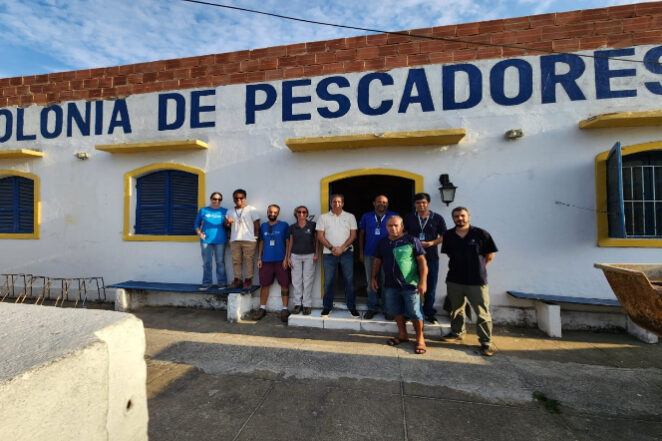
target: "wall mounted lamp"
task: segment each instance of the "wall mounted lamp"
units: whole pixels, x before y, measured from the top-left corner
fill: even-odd
[[[75,157],[81,160],[85,160],[89,159],[89,154],[86,152],[76,152],[75,155]]]
[[[444,202],[447,206],[454,201],[456,191],[457,187],[450,182],[448,174],[441,174],[439,178],[440,185],[439,189],[441,196],[442,202]]]

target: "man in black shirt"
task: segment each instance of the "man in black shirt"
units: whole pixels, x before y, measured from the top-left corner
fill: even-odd
[[[429,209],[430,197],[429,193],[418,193],[414,195],[415,213],[411,213],[406,216],[404,220],[404,226],[407,233],[419,239],[426,252],[426,262],[428,267],[427,286],[427,291],[424,296],[422,307],[425,318],[428,322],[434,324],[438,323],[435,315],[437,312],[434,307],[436,296],[436,289],[438,280],[439,266],[439,261],[438,244],[442,242],[443,233],[447,230],[445,220],[440,214],[433,212]]]
[[[494,354],[491,348],[492,321],[489,309],[489,294],[486,267],[493,259],[497,249],[489,233],[482,229],[470,225],[471,215],[465,207],[457,207],[452,212],[452,217],[455,224],[454,228],[444,233],[441,251],[449,256],[449,269],[446,280],[447,288],[447,294],[450,304],[451,333],[442,337],[442,341],[453,342],[459,342],[465,332],[465,318],[464,307],[467,298],[477,315],[477,332],[483,355],[490,356]]]

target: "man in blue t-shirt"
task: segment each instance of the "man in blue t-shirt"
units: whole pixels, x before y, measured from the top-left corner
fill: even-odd
[[[404,233],[403,221],[400,216],[394,215],[387,222],[388,237],[381,239],[375,249],[371,280],[372,288],[376,290],[379,286],[377,279],[381,266],[384,270],[385,280],[383,288],[386,311],[394,316],[398,327],[398,336],[388,340],[389,346],[394,346],[409,340],[405,323],[405,312],[411,320],[416,334],[415,353],[424,355],[426,348],[423,332],[423,318],[420,301],[420,296],[425,294],[427,281],[427,267],[424,250],[420,242],[417,238]]]
[[[359,223],[359,259],[364,265],[367,284],[367,306],[368,310],[364,315],[363,319],[372,319],[379,311],[379,299],[378,292],[372,289],[370,281],[375,247],[380,240],[388,235],[386,227],[386,221],[392,216],[398,214],[388,210],[388,198],[384,195],[377,195],[373,202],[374,210],[363,215]],[[379,280],[383,282],[383,272]]]
[[[281,288],[282,307],[281,314],[281,320],[287,322],[289,314],[288,308],[290,276],[287,262],[285,258],[289,236],[289,225],[285,222],[277,220],[281,208],[275,204],[270,204],[267,210],[268,221],[260,225],[258,253],[258,266],[261,289],[260,294],[260,306],[253,316],[253,320],[259,320],[266,315],[266,304],[268,299],[270,287],[276,278]]]
[[[203,274],[202,283],[199,289],[206,290],[210,288],[213,282],[212,275],[213,258],[215,255],[216,273],[217,282],[220,289],[227,287],[227,279],[224,260],[227,235],[225,228],[227,224],[226,215],[227,209],[221,207],[222,195],[220,192],[213,192],[210,197],[210,206],[202,207],[197,214],[194,224],[195,231],[200,239],[201,252],[203,263]]]

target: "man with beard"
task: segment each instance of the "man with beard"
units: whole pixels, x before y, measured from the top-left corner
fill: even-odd
[[[258,259],[259,276],[261,288],[260,293],[260,306],[253,316],[253,320],[259,320],[266,315],[266,304],[268,299],[270,287],[276,278],[281,288],[282,307],[280,317],[283,322],[287,322],[289,314],[288,308],[290,277],[287,262],[285,258],[289,237],[289,225],[285,222],[277,220],[280,208],[277,204],[270,204],[267,210],[268,221],[261,224],[259,234]]]
[[[379,293],[371,288],[371,276],[374,250],[377,244],[380,240],[388,235],[386,227],[386,221],[396,213],[388,211],[388,198],[384,195],[377,195],[373,202],[374,210],[363,215],[359,223],[359,259],[364,265],[367,283],[367,306],[368,310],[364,315],[364,319],[372,319],[379,311]],[[380,286],[383,286],[383,272],[380,272],[381,276],[379,278]]]
[[[447,288],[447,295],[450,302],[450,308],[451,332],[442,337],[442,341],[451,342],[460,342],[465,332],[465,302],[468,298],[477,316],[477,332],[481,348],[481,353],[486,356],[491,356],[495,354],[491,347],[492,321],[489,309],[489,294],[486,267],[493,259],[497,249],[489,233],[482,229],[470,225],[471,213],[464,207],[458,207],[452,210],[452,217],[455,224],[454,228],[444,233],[441,251],[449,256],[449,269],[446,280]]]
[[[380,269],[383,265],[385,277],[383,289],[386,311],[394,316],[398,329],[398,336],[388,340],[389,346],[396,346],[403,342],[409,341],[405,323],[405,314],[411,319],[416,336],[415,347],[415,354],[426,354],[426,346],[423,333],[423,318],[420,301],[420,296],[425,294],[427,279],[427,267],[424,250],[418,238],[404,233],[403,219],[396,215],[389,218],[387,222],[388,236],[380,240],[375,250],[371,281],[372,288],[376,291],[379,286],[377,279]]]

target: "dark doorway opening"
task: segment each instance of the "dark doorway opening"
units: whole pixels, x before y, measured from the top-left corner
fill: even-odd
[[[373,201],[376,196],[384,194],[389,200],[389,210],[397,213],[404,217],[407,214],[413,212],[413,196],[415,192],[415,180],[398,176],[371,174],[340,179],[329,183],[329,199],[334,194],[338,193],[344,195],[345,201],[343,209],[355,216],[358,224],[363,214],[374,210]],[[363,264],[359,261],[358,238],[354,243],[354,287],[358,302],[367,296],[366,288],[368,282],[366,278]],[[334,299],[338,301],[344,301],[344,284],[340,267],[339,266],[334,289]]]

